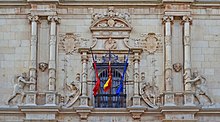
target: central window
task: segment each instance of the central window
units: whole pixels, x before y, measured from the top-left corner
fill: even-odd
[[[98,93],[95,97],[95,107],[98,108],[125,108],[126,106],[126,87],[125,85],[126,81],[123,81],[123,93],[119,94],[121,95],[116,95],[116,92],[120,84],[120,79],[121,81],[123,71],[125,64],[123,63],[113,63],[111,64],[112,76],[112,84],[110,90],[109,89],[106,93],[104,90],[104,85],[108,78],[108,64],[106,63],[97,63],[97,67],[99,72],[99,77],[101,82],[100,87],[100,89]]]

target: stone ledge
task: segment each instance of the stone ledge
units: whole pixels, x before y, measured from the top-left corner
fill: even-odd
[[[59,0],[27,0],[27,2],[59,2]]]
[[[197,122],[197,120],[193,119],[189,119],[191,120],[164,120],[161,122]]]
[[[187,3],[191,2],[194,2],[194,0],[163,0],[163,2],[179,2],[183,3],[184,2],[189,2]]]

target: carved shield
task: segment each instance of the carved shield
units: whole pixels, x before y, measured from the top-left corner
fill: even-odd
[[[152,35],[149,36],[145,39],[144,48],[146,50],[150,53],[153,53],[157,50],[158,46],[157,38]]]

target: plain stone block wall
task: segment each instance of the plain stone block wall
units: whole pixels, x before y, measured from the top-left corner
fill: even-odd
[[[21,16],[17,15],[17,16],[4,15],[0,15],[0,52],[1,56],[0,61],[0,66],[1,78],[0,83],[6,85],[1,85],[1,94],[2,98],[0,101],[0,105],[5,105],[6,102],[12,93],[15,80],[15,76],[19,75],[23,72],[27,72],[28,74],[29,57],[30,47],[30,27],[28,19],[22,15]]]

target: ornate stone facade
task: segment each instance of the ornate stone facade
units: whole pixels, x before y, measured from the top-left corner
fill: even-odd
[[[102,1],[102,0],[23,0],[0,0],[0,82],[1,86],[0,93],[1,97],[0,104],[0,122],[73,122],[181,122],[217,122],[220,118],[220,88],[219,84],[220,74],[219,66],[220,62],[220,6],[218,0],[128,0],[121,1],[113,0]],[[128,64],[125,76],[124,86],[125,99],[120,99],[119,105],[124,102],[125,107],[96,107],[96,102],[103,101],[93,96],[93,88],[95,84],[95,75],[93,65],[94,59],[100,66],[105,67],[108,60],[112,60],[112,67],[116,66],[120,78],[123,73],[123,68],[120,70],[120,66],[125,64],[125,57],[128,57]],[[98,72],[101,77],[102,69],[99,67]],[[114,97],[106,101],[114,101]],[[112,54],[108,54],[110,49]]]

